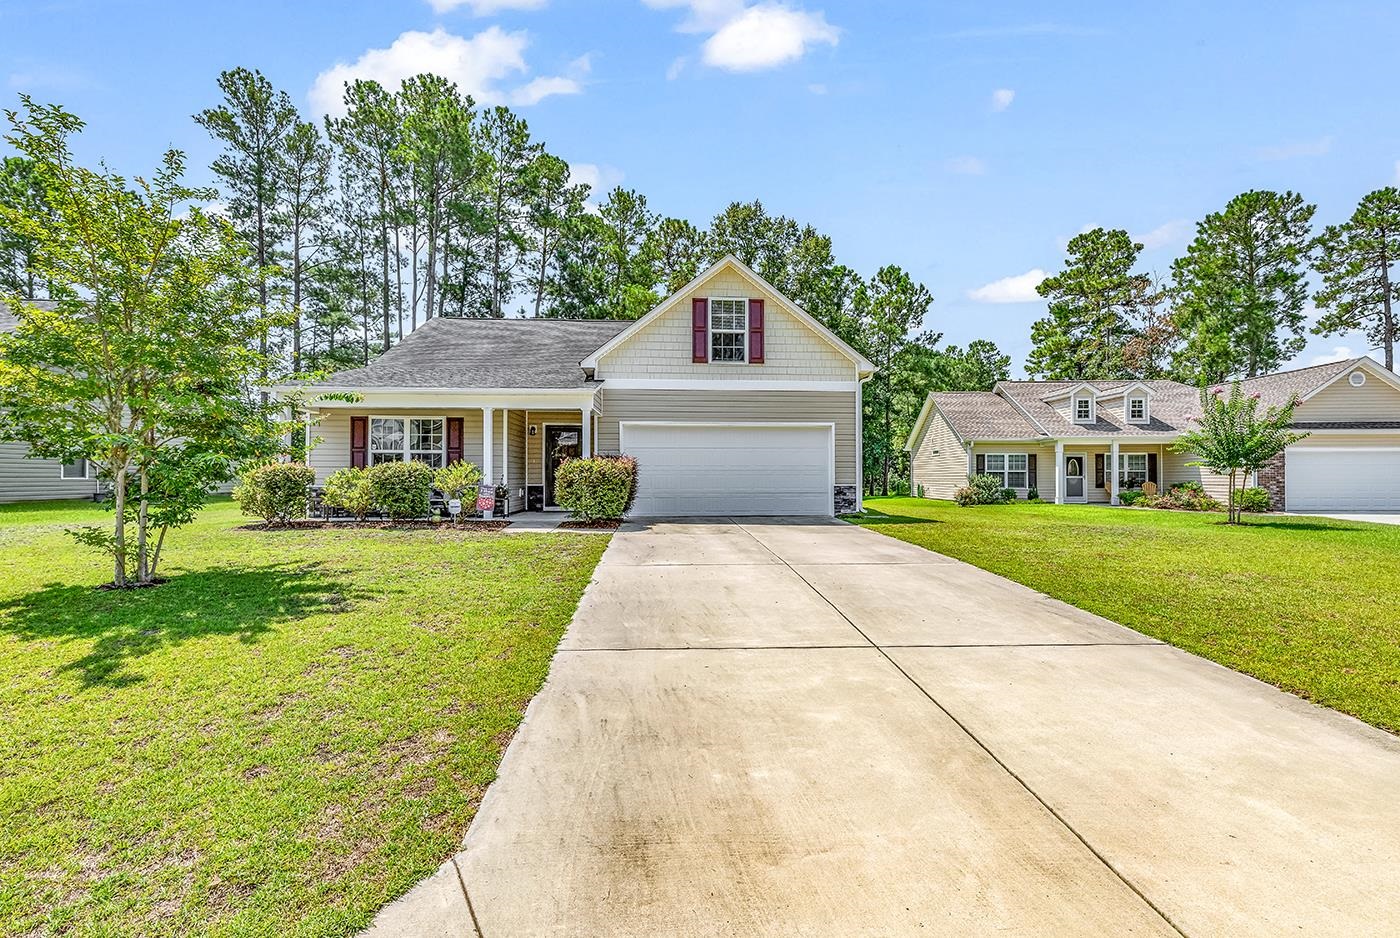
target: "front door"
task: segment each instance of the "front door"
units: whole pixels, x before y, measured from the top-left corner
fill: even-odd
[[[555,425],[547,425],[544,431],[545,506],[550,507],[556,506],[555,493],[555,470],[566,459],[579,457],[581,453],[581,426]]]
[[[1082,502],[1086,501],[1085,488],[1085,456],[1078,454],[1065,456],[1065,501],[1073,501]]]

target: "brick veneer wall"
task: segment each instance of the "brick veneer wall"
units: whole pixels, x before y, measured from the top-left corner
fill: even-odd
[[[1257,484],[1267,490],[1271,499],[1271,507],[1275,510],[1282,510],[1286,509],[1285,498],[1285,454],[1281,452],[1274,457],[1262,468],[1257,472]]]

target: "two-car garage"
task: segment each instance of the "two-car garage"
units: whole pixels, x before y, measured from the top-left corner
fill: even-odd
[[[639,467],[638,492],[632,515],[642,517],[702,515],[832,515],[835,456],[833,423],[750,423],[623,421],[620,426],[621,450],[637,459]]]
[[[1285,454],[1286,509],[1291,512],[1400,512],[1400,445],[1337,445],[1326,439],[1319,439],[1315,445],[1302,444],[1290,447]]]

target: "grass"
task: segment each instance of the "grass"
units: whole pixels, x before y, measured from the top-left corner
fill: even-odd
[[[1097,507],[1016,504],[962,509],[950,502],[908,498],[866,498],[864,526],[970,563],[1390,731],[1400,733],[1400,526],[1281,516],[1247,516],[1247,525],[1224,525],[1222,515]]]
[[[74,522],[106,520],[100,509],[79,503],[0,506],[0,866],[0,934],[338,935],[352,932],[455,851],[608,539],[605,535],[515,535],[379,530],[246,531],[234,505],[222,500],[167,542],[167,583],[154,589],[110,593],[91,588],[111,575],[106,562],[61,533]]]

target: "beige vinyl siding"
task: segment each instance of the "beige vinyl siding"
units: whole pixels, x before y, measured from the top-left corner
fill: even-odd
[[[687,391],[610,389],[605,385],[601,392],[601,417],[597,425],[596,447],[600,452],[620,451],[619,423],[623,421],[643,420],[727,423],[767,421],[776,422],[829,422],[835,424],[835,485],[858,485],[857,460],[856,392],[824,391]]]
[[[479,409],[377,408],[372,410],[331,410],[313,430],[313,438],[321,440],[312,450],[307,463],[315,470],[317,484],[324,484],[326,477],[337,469],[351,465],[350,448],[350,419],[352,415],[381,416],[462,417],[464,424],[464,459],[480,466],[482,462],[482,415]],[[499,433],[500,410],[496,415]],[[499,441],[495,449],[499,455]]]
[[[555,424],[577,426],[581,425],[581,415],[579,410],[532,410],[528,411],[528,425],[536,428],[535,434],[527,439],[525,471],[528,485],[544,485],[543,468],[544,428],[546,424]],[[595,452],[610,450],[599,447],[595,435],[594,444]]]
[[[1229,496],[1229,476],[1214,473],[1202,467],[1195,467],[1186,465],[1195,459],[1194,455],[1176,452],[1169,447],[1164,447],[1161,476],[1165,486],[1184,481],[1199,481],[1208,495],[1225,502]]]
[[[911,493],[917,495],[922,485],[924,498],[952,499],[957,488],[966,484],[968,463],[966,450],[941,413],[934,407],[930,412],[920,436],[911,452]]]
[[[1366,373],[1366,383],[1360,389],[1349,385],[1350,371],[1295,410],[1295,420],[1301,422],[1347,421],[1400,421],[1400,390],[1373,374]]]
[[[22,443],[0,443],[0,502],[9,502],[57,499],[90,498],[98,489],[97,479],[79,480],[64,480],[60,478],[60,463],[51,459],[27,458],[28,446]]]
[[[665,310],[638,332],[599,360],[596,374],[600,379],[623,378],[675,378],[725,381],[740,380],[857,380],[857,368],[850,358],[784,308],[777,296],[728,268],[688,292],[670,298]],[[764,364],[720,364],[692,362],[692,298],[729,297],[764,299]]]
[[[1039,497],[1047,501],[1053,501],[1055,485],[1055,450],[1053,444],[1046,445],[1035,441],[978,441],[971,447],[975,466],[975,456],[996,453],[1035,455],[1036,468],[1034,481]],[[1029,487],[1015,489],[1018,498],[1026,498]]]

